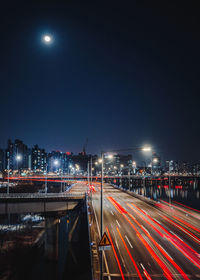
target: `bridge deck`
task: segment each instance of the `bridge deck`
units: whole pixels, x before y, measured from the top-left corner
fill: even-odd
[[[85,193],[78,193],[72,192],[74,193],[46,193],[48,194],[40,193],[12,193],[8,194],[4,193],[0,194],[0,202],[26,202],[43,201],[41,202],[48,201],[46,202],[53,201],[57,201],[80,200],[85,198]]]

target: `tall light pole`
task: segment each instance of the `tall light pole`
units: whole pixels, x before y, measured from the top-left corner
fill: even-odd
[[[89,183],[90,175],[89,164],[89,160],[88,162],[88,169],[87,167],[88,171],[88,192],[89,194],[89,189],[90,181]]]
[[[134,161],[132,163],[134,175],[136,172],[136,162]]]
[[[142,149],[143,152],[151,152],[152,154],[152,148],[149,146],[144,146]],[[146,196],[146,185],[145,182],[146,184],[145,179],[145,173],[144,176],[144,191]]]
[[[171,179],[170,166],[170,160],[169,162],[169,175],[168,173],[169,177],[169,203],[171,207]]]
[[[55,159],[57,160],[54,160],[54,164],[57,168],[60,164],[59,160]],[[61,182],[60,191],[62,194],[62,172],[60,173],[61,177]]]
[[[101,159],[99,161],[101,164],[101,191],[100,208],[101,212],[100,213],[100,218],[101,225],[100,227],[101,239],[103,235],[103,186],[104,168],[104,154],[108,154],[108,158],[113,158],[113,155],[108,153],[106,153],[102,151],[101,154]],[[111,151],[111,153],[121,151],[127,151],[132,150],[130,151],[137,150],[141,150],[145,152],[151,151],[151,147],[147,146],[146,146],[142,148],[136,148],[115,150]],[[100,253],[100,279],[103,280],[103,254],[101,250]]]
[[[103,163],[104,159],[104,154],[105,153],[101,152],[101,208],[100,206],[101,210],[101,239],[103,235],[103,175],[104,161]],[[103,251],[101,251],[101,255],[100,258],[101,256],[100,265],[100,279],[103,280]]]
[[[48,169],[48,164],[46,162],[46,172],[45,185],[45,193],[46,195],[48,191],[47,186],[48,188],[47,183],[47,175],[48,177],[47,173]]]
[[[17,166],[17,173],[18,171],[18,166],[19,160],[20,162],[22,158],[21,155],[17,154],[16,158]]]
[[[7,194],[9,194],[9,180],[10,166],[10,158],[8,158],[8,163],[7,167],[8,171],[8,181],[7,190]]]
[[[104,154],[106,153],[102,152],[101,153],[101,161],[100,159],[101,167],[101,201],[100,205],[101,213],[101,228],[100,226],[101,232],[101,239],[103,235],[103,185],[104,169]],[[103,253],[101,250],[101,254],[100,269],[100,279],[103,280]],[[113,158],[113,155],[111,154],[107,156],[109,157],[107,158]]]
[[[129,186],[129,192],[130,190],[130,174],[131,176],[130,171],[130,165],[128,168],[128,174]]]
[[[92,178],[92,154],[91,156],[91,160],[90,164],[91,164],[90,168],[91,180],[91,186],[93,181]]]

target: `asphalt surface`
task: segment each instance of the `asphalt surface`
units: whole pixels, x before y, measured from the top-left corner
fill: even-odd
[[[112,244],[111,249],[104,254],[104,279],[200,279],[200,211],[196,211],[179,204],[175,204],[171,207],[166,202],[156,203],[149,203],[148,199],[141,199],[130,195],[120,190],[105,184],[103,194],[103,222],[104,232],[106,232]],[[95,219],[98,225],[98,231],[100,227],[100,184],[94,184],[94,188],[90,191],[90,197],[92,194],[92,203]]]

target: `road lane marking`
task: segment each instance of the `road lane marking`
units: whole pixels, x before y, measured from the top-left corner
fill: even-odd
[[[110,239],[113,251],[114,254],[119,268],[121,275],[122,279],[125,280],[125,279],[122,269],[120,262],[115,249],[114,246],[110,233],[108,229],[109,228],[106,228],[108,235],[109,239]]]
[[[140,280],[144,280],[143,279],[139,270],[136,263],[131,254],[122,236],[118,228],[117,229],[118,233],[120,237],[127,252],[133,264],[134,268],[135,268]]]
[[[143,268],[143,272],[147,279],[148,280],[152,280],[152,279],[149,274],[148,274],[146,269],[144,267],[142,263],[140,263],[141,267]]]
[[[150,236],[150,232],[144,227],[146,226],[141,225],[146,232],[148,232],[148,233]]]
[[[131,248],[133,248],[133,247],[129,240],[127,236],[125,234],[125,238],[126,238],[128,243]]]
[[[159,245],[166,254],[173,260],[173,259],[165,249],[158,243]]]
[[[117,223],[120,228],[121,228],[121,227],[118,221],[116,220]]]
[[[119,254],[121,258],[123,264],[126,269],[126,267],[125,262],[123,256],[122,257],[121,253],[117,239],[115,233],[113,232],[114,233],[116,246],[118,248]]]

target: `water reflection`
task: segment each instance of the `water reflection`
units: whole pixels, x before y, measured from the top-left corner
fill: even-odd
[[[197,209],[200,209],[200,205],[199,201],[200,197],[200,184],[198,179],[190,180],[192,179],[172,179],[171,182],[171,198],[172,200],[181,202],[189,206],[191,206]],[[131,190],[135,192],[136,194],[141,195],[157,200],[163,199],[167,201],[169,200],[170,195],[168,179],[166,177],[165,180],[158,179],[154,180],[146,179],[144,185],[144,180],[141,180],[139,183],[133,180],[131,183]],[[128,188],[126,184],[123,187]]]
[[[0,245],[0,261],[4,263],[0,270],[0,279],[20,279],[24,277],[30,279],[34,279],[37,277],[39,279],[62,279],[63,268],[66,258],[68,235],[68,225],[66,221],[67,216],[61,217],[36,215],[30,214],[23,215],[15,214],[10,215],[0,215],[0,236],[1,240]],[[20,264],[19,261],[19,256],[20,258]]]

